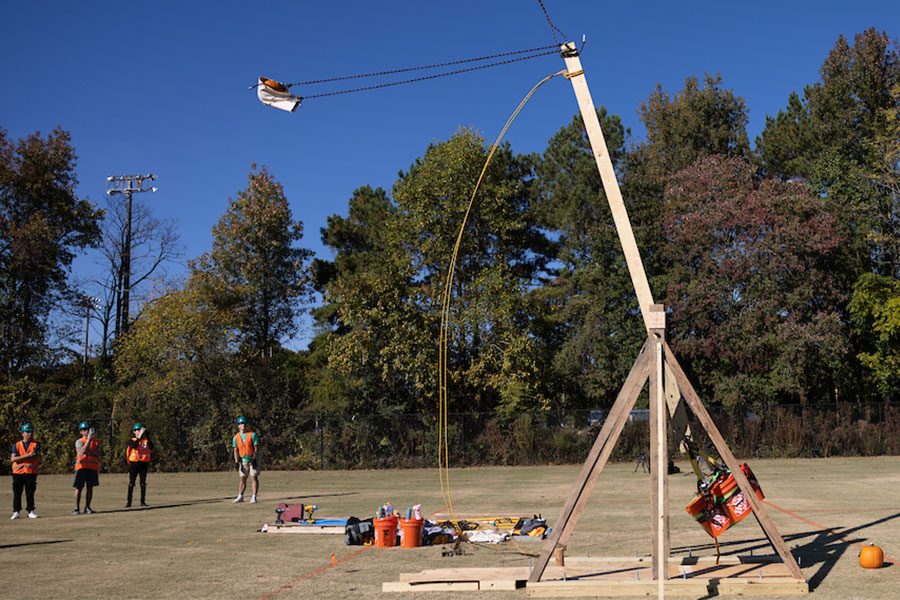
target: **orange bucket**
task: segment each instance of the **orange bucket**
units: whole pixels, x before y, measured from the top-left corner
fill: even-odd
[[[399,521],[401,532],[401,548],[411,548],[420,547],[421,543],[424,523],[424,519],[402,519]]]
[[[373,525],[375,532],[375,547],[385,548],[386,547],[394,547],[396,544],[398,517],[393,516],[385,518],[373,518]]]
[[[739,491],[724,502],[725,509],[734,522],[734,523],[738,523],[752,512],[749,502],[746,499],[743,493]]]
[[[686,508],[686,510],[690,515],[696,519],[702,516],[706,508],[707,504],[706,499],[699,495],[697,495]]]
[[[714,538],[718,537],[731,527],[733,521],[727,513],[718,506],[708,506],[703,516],[699,521],[702,527],[706,530],[708,534]]]
[[[711,537],[716,538],[725,532],[734,522],[730,515],[724,511],[721,507],[711,503],[703,496],[697,495],[685,509],[701,526]]]

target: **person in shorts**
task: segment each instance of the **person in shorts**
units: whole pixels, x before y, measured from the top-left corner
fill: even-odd
[[[99,469],[99,443],[94,437],[94,430],[87,421],[82,421],[79,426],[79,432],[81,436],[75,443],[76,454],[75,473],[73,485],[75,489],[74,495],[75,505],[73,515],[80,514],[80,502],[83,488],[87,488],[85,492],[85,503],[84,514],[91,514],[95,512],[91,507],[93,488],[99,485],[98,473]]]
[[[40,449],[39,444],[33,440],[34,429],[31,423],[25,423],[20,429],[22,440],[13,445],[11,454],[12,468],[13,500],[13,511],[11,519],[19,519],[22,508],[22,492],[25,491],[27,516],[33,519],[38,517],[35,511],[35,495]]]
[[[259,454],[259,439],[256,433],[248,430],[245,417],[239,416],[236,421],[238,433],[234,435],[232,445],[235,466],[239,473],[240,479],[238,496],[231,502],[236,503],[243,502],[243,495],[246,488],[247,477],[252,478],[252,495],[250,503],[256,503],[258,490]]]

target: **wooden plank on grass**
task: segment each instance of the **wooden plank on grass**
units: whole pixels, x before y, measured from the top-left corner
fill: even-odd
[[[447,568],[425,569],[416,573],[399,573],[399,580],[410,583],[440,582],[453,581],[497,581],[502,580],[517,581],[523,581],[527,579],[529,572],[527,565],[519,567],[469,567]],[[548,573],[559,578],[563,577],[563,569],[556,567],[549,567]]]
[[[758,596],[801,595],[808,593],[808,585],[805,581],[793,579],[760,580],[738,579],[671,579],[663,582],[665,596],[680,597],[737,596],[751,595]],[[639,596],[656,597],[660,582],[647,579],[631,581],[615,580],[584,580],[527,582],[526,587],[526,597],[533,598],[583,597],[630,597]]]
[[[479,584],[476,580],[475,582],[445,582],[414,584],[406,582],[384,582],[382,585],[382,592],[420,592],[429,591],[445,592],[468,591],[475,591],[479,590]]]
[[[394,582],[383,582],[382,587],[382,592],[423,592],[427,591],[452,592],[485,590],[489,591],[513,591],[517,589],[517,580],[480,580],[476,581],[431,582],[421,583],[404,581]]]
[[[509,591],[513,591],[517,589],[517,584],[516,580],[481,580],[479,583],[479,589],[482,590]]]
[[[327,526],[307,525],[277,525],[269,524],[266,533],[273,534],[296,534],[319,535],[325,534],[330,535],[340,534],[341,535],[345,534],[346,526],[325,525]]]
[[[764,578],[762,579],[723,579],[710,581],[710,594],[715,593],[721,596],[746,595],[801,595],[810,593],[808,584],[805,580],[791,579],[786,580],[780,578],[770,579]]]
[[[424,583],[437,582],[460,581],[503,580],[507,579],[511,580],[527,578],[528,571],[526,567],[501,568],[481,567],[460,568],[426,569],[416,573],[399,573],[400,581],[411,583]]]
[[[781,563],[781,559],[776,555],[726,555],[719,558],[714,556],[670,557],[669,564],[684,565],[712,564],[718,562],[723,565],[734,564]],[[653,560],[650,556],[638,557],[591,557],[566,555],[566,565],[582,567],[594,566],[598,567],[611,565],[618,566],[645,566]]]
[[[646,580],[624,581],[607,580],[528,582],[526,586],[526,597],[535,598],[566,597],[585,597],[589,596],[600,597],[657,596],[659,582],[648,579]],[[666,596],[700,598],[708,595],[708,582],[704,580],[676,580],[663,581]]]

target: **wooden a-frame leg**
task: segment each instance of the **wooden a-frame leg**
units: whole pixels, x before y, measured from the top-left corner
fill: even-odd
[[[665,344],[665,359],[671,370],[688,405],[706,431],[719,454],[722,458],[751,507],[753,512],[770,543],[795,578],[804,579],[802,572],[771,518],[757,498],[748,480],[741,470],[740,466],[676,359],[668,344]]]
[[[668,579],[668,559],[670,552],[669,546],[668,483],[667,408],[664,391],[664,353],[663,349],[664,329],[652,329],[648,344],[651,348],[652,358],[652,366],[650,378],[650,419],[651,513],[652,565],[653,579],[662,580]]]
[[[584,508],[598,476],[604,467],[623,428],[638,396],[649,376],[651,365],[650,351],[645,343],[618,395],[618,396],[597,437],[558,519],[554,524],[550,535],[544,544],[529,578],[531,582],[539,582],[556,547],[560,544],[566,544]]]

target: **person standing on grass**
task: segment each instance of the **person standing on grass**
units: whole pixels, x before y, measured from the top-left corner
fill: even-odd
[[[81,436],[75,443],[76,455],[74,486],[75,490],[74,494],[75,506],[73,515],[79,514],[82,489],[86,486],[84,514],[91,514],[95,512],[91,507],[93,488],[99,485],[99,443],[94,437],[94,430],[87,421],[82,421],[79,426],[79,432]]]
[[[35,493],[40,449],[38,443],[32,439],[34,429],[31,423],[26,423],[20,428],[22,440],[13,445],[11,454],[12,468],[13,498],[13,511],[11,519],[19,519],[22,508],[21,498],[23,490],[25,492],[27,516],[32,519],[38,518],[35,509]]]
[[[243,496],[246,486],[248,475],[252,480],[252,497],[249,503],[256,503],[258,490],[259,454],[259,439],[256,433],[248,431],[245,417],[239,416],[236,420],[238,431],[233,438],[233,454],[235,466],[239,473],[240,479],[238,495],[231,503],[238,503],[243,502]]]
[[[140,507],[146,507],[146,480],[153,444],[146,432],[146,428],[140,423],[136,423],[133,428],[133,436],[128,443],[127,454],[127,461],[129,465],[129,482],[127,494],[127,501],[125,507],[128,508],[132,506],[133,490],[137,477],[140,476]]]

